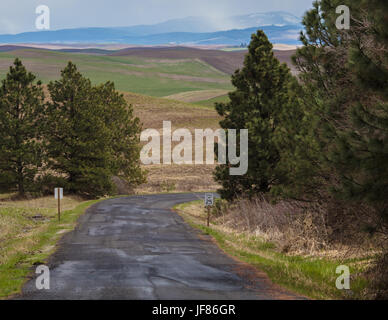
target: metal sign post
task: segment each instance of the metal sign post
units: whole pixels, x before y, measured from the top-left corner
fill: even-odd
[[[60,210],[61,212],[60,200],[63,199],[63,188],[55,188],[54,193],[55,199],[59,200],[58,201],[58,221],[60,221]]]
[[[211,193],[206,193],[205,196],[204,203],[207,210],[207,227],[209,227],[210,223],[210,210],[212,205],[213,207],[214,201],[214,195]]]

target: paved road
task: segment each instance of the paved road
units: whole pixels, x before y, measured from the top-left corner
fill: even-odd
[[[36,290],[34,278],[24,286],[22,295],[19,299],[196,299],[204,300],[213,299],[294,299],[298,297],[272,285],[265,275],[246,265],[236,261],[222,252],[209,238],[184,223],[180,216],[169,209],[176,204],[203,198],[203,194],[166,194],[158,195],[136,196],[106,200],[93,206],[81,217],[77,228],[72,232],[64,236],[57,251],[49,258],[50,276],[50,290]]]

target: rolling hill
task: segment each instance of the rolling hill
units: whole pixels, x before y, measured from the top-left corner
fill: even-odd
[[[60,72],[66,65],[69,60],[75,63],[81,72],[95,84],[111,81],[115,83],[117,90],[139,93],[157,97],[162,97],[187,91],[210,90],[220,89],[225,90],[231,90],[230,76],[201,60],[189,57],[182,59],[170,59],[150,58],[139,56],[118,56],[86,54],[62,52],[38,49],[24,49],[0,53],[0,78],[4,77],[16,57],[20,58],[26,67],[45,83],[60,78]]]
[[[111,50],[90,49],[52,50],[20,47],[14,46],[0,46],[0,78],[3,78],[16,57],[19,57],[29,70],[45,83],[57,79],[60,75],[60,71],[70,61],[74,62],[85,76],[91,79],[93,83],[101,83],[109,80],[114,82],[117,89],[142,94],[158,97],[163,97],[177,95],[183,101],[195,102],[216,98],[223,94],[213,94],[214,92],[223,93],[232,89],[229,75],[242,66],[246,51],[237,51],[207,50],[187,47],[131,48],[109,51]],[[274,51],[281,62],[286,62],[291,67],[291,56],[296,51]],[[197,92],[193,94],[180,96],[179,94],[187,92]]]
[[[114,56],[136,56],[153,59],[198,59],[203,61],[215,68],[227,74],[233,74],[235,70],[242,67],[246,50],[236,51],[209,50],[187,47],[172,47],[150,48],[146,48],[128,48],[115,51],[109,55]],[[280,62],[285,63],[294,71],[294,68],[291,62],[291,57],[295,52],[295,50],[284,50],[280,51],[276,50],[273,52]]]

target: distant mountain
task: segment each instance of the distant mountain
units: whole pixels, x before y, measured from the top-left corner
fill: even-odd
[[[278,26],[301,25],[301,19],[289,13],[285,12],[277,11],[278,12],[256,13],[247,15],[243,15],[231,17],[232,23],[242,29],[247,28],[258,26]]]
[[[272,26],[266,26],[264,27],[257,27],[239,30],[239,29],[207,33],[197,33],[177,32],[145,35],[139,36],[128,35],[124,32],[108,28],[96,28],[74,29],[25,33],[14,35],[0,35],[0,43],[92,43],[119,43],[139,45],[154,45],[171,44],[180,45],[184,44],[189,45],[215,45],[219,44],[226,45],[239,45],[243,43],[249,43],[251,34],[262,28],[272,43],[294,44],[298,44],[298,35],[300,28],[293,26],[286,26],[282,27]]]
[[[216,23],[206,18],[202,17],[185,17],[187,18],[168,20],[168,21],[152,25],[139,25],[126,27],[116,28],[119,30],[124,32],[128,35],[136,36],[145,35],[179,32],[202,33],[209,32],[213,32],[230,29],[227,25],[223,28],[218,27]]]
[[[130,35],[144,35],[168,33],[178,32],[201,33],[205,33],[229,30],[234,29],[244,29],[261,26],[275,26],[300,25],[301,19],[289,13],[280,11],[276,12],[258,13],[235,16],[219,19],[200,17],[188,17],[180,19],[175,19],[153,25],[142,25],[118,28]]]
[[[237,45],[244,43],[249,43],[251,34],[260,28],[264,30],[273,43],[298,44],[298,33],[302,28],[297,17],[285,12],[271,12],[269,13],[260,13],[230,17],[221,21],[199,17],[193,17],[171,20],[154,25],[144,25],[124,27],[90,28],[67,29],[52,31],[29,32],[12,35],[0,35],[0,43],[122,43],[140,45],[183,44],[209,45],[214,44]]]

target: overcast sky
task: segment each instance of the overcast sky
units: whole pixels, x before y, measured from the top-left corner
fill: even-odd
[[[11,33],[17,33],[29,31],[36,31],[35,22],[37,15],[34,11],[38,5],[47,5],[51,11],[51,30],[66,28],[89,27],[124,26],[143,24],[153,24],[171,19],[182,18],[189,16],[207,16],[215,20],[234,15],[273,11],[286,11],[301,17],[305,11],[310,8],[313,0],[0,0],[0,34]]]

